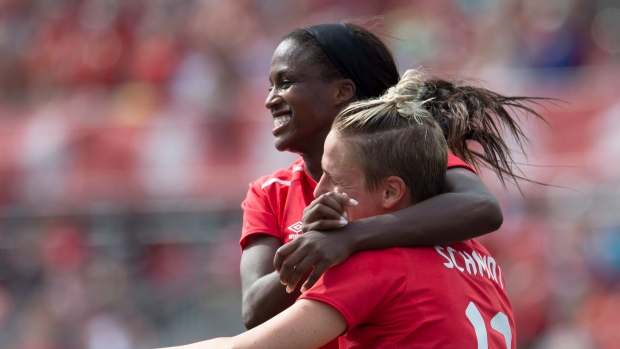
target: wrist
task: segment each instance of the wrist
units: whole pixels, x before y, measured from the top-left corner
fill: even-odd
[[[369,249],[369,245],[370,237],[366,228],[366,224],[361,220],[357,220],[348,223],[345,234],[349,234],[350,238],[350,245],[351,254]]]

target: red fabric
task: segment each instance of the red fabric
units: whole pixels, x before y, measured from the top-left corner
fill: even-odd
[[[453,168],[461,167],[469,170],[474,173],[476,173],[475,170],[461,159],[449,152],[448,155],[448,162],[447,167],[448,169]]]
[[[279,238],[285,244],[301,234],[301,222],[303,211],[314,199],[314,190],[317,184],[305,171],[304,163],[301,157],[288,168],[279,170],[270,175],[262,177],[250,184],[246,198],[242,204],[242,208],[244,212],[242,235],[240,241],[241,249],[245,247],[247,237],[253,234],[266,234]],[[461,159],[449,152],[447,169],[458,167],[465,168],[475,173],[475,171]]]
[[[478,345],[473,323],[480,325],[486,330],[489,348],[507,349],[505,337],[494,329],[497,325],[491,325],[491,319],[501,312],[506,316],[506,330],[510,328],[511,342],[509,348],[516,349],[516,337],[512,308],[506,294],[503,276],[500,269],[484,247],[472,239],[463,243],[425,248],[397,248],[357,253],[340,265],[328,269],[317,284],[300,297],[324,302],[336,308],[348,322],[348,332],[340,338],[340,348],[476,348]],[[470,307],[470,318],[479,313],[483,320],[469,320],[465,310],[474,303],[476,310]],[[481,264],[475,259],[474,252],[480,257]],[[465,258],[471,259],[471,263],[466,264]],[[491,273],[480,266],[484,264]]]
[[[253,234],[267,234],[280,238],[283,244],[288,243],[301,233],[301,219],[303,215],[303,211],[314,199],[313,193],[317,183],[306,173],[303,160],[300,158],[287,169],[280,170],[269,176],[265,176],[250,184],[248,194],[242,205],[244,212],[242,235],[240,242],[241,248],[245,247],[247,237]],[[335,339],[320,348],[322,349],[338,349],[338,340]]]
[[[301,226],[303,211],[314,199],[314,192],[317,182],[306,173],[303,159],[299,158],[289,168],[279,170],[270,175],[262,177],[250,184],[246,198],[242,204],[242,208],[244,212],[242,234],[240,241],[241,250],[245,247],[248,236],[255,234],[266,234],[279,238],[283,244],[288,243],[302,233]],[[448,159],[448,168],[455,167],[463,167],[473,171],[467,164],[450,153]],[[338,341],[334,340],[321,348],[323,349],[338,349]]]
[[[271,175],[262,177],[250,184],[248,194],[242,205],[244,212],[242,234],[240,242],[241,248],[245,247],[247,236],[254,234],[268,234],[281,239],[282,243],[287,243],[301,233],[301,222],[303,211],[314,199],[313,193],[317,183],[305,172],[303,160],[300,158],[292,164],[289,168],[280,170]]]

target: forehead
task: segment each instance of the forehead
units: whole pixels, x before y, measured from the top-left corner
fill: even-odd
[[[299,43],[292,39],[286,39],[280,43],[274,52],[271,63],[271,69],[272,73],[287,70],[296,70],[302,72],[309,67],[312,63],[310,59],[310,55],[309,50],[304,49]]]
[[[325,141],[323,160],[323,166],[325,170],[331,171],[339,169],[346,165],[350,165],[352,157],[348,155],[348,149],[349,143],[344,141],[344,138],[336,131],[332,130],[329,133]]]

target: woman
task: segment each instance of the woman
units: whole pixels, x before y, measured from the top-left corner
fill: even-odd
[[[298,281],[307,278],[303,288],[309,288],[327,268],[342,262],[354,252],[400,246],[426,246],[462,241],[498,230],[503,218],[497,201],[468,165],[454,155],[449,154],[448,169],[441,194],[398,212],[349,222],[340,219],[320,222],[322,231],[312,230],[320,225],[302,223],[303,210],[312,202],[314,189],[322,174],[321,162],[324,142],[335,116],[352,101],[376,97],[398,82],[399,75],[391,53],[377,37],[364,28],[351,23],[339,23],[294,30],[283,39],[272,57],[270,76],[271,89],[265,103],[274,118],[275,145],[278,150],[298,153],[301,158],[289,167],[251,182],[247,197],[242,206],[244,210],[241,268],[244,323],[249,329],[259,325],[292,305],[299,294]],[[482,164],[493,168],[502,178],[517,179],[509,164],[510,156],[500,136],[489,120],[515,127],[509,129],[519,141],[523,134],[503,107],[508,106],[529,110],[516,98],[505,98],[486,90],[467,87],[473,92],[464,94],[465,88],[438,80],[427,82],[421,98],[436,98],[428,107],[434,117],[439,120],[451,151],[468,160],[475,166]],[[464,145],[467,140],[478,141],[487,152],[479,158]]]
[[[493,348],[515,348],[514,321],[499,268],[485,249],[473,240],[461,243],[416,249],[396,248],[357,253],[345,262],[326,271],[317,284],[309,289],[295,304],[259,326],[232,338],[221,338],[189,345],[181,348],[317,348],[340,336],[340,347],[388,348],[425,348],[482,347],[485,343]],[[381,98],[355,102],[339,113],[326,139],[322,164],[324,172],[316,189],[317,199],[312,202],[306,216],[315,208],[326,204],[325,200],[333,194],[346,192],[360,202],[346,210],[352,221],[405,209],[440,194],[444,183],[448,153],[447,144],[442,131],[418,97],[422,83],[415,71],[408,71],[404,78]],[[475,262],[474,258],[484,261],[484,265]]]

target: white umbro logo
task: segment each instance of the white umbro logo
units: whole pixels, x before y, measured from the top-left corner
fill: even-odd
[[[299,221],[288,227],[288,229],[298,234],[302,231],[302,223],[303,222]]]

